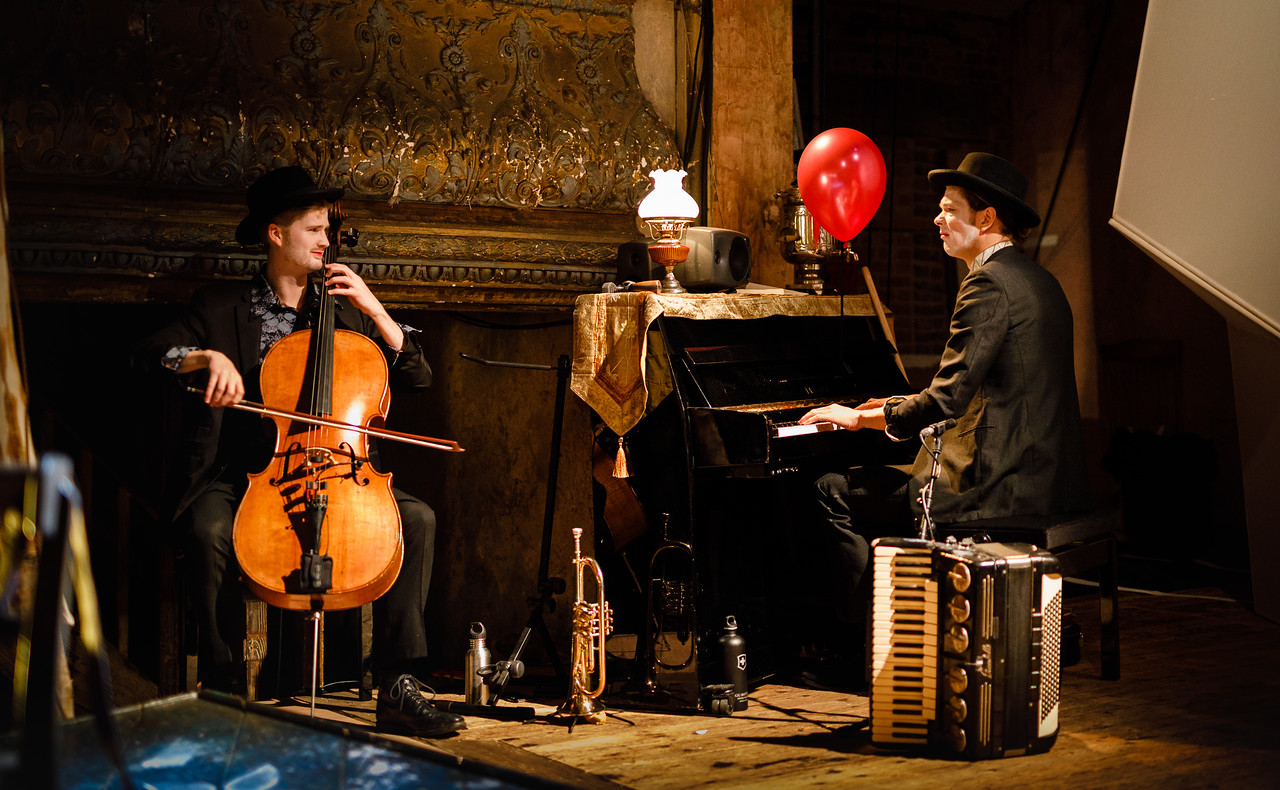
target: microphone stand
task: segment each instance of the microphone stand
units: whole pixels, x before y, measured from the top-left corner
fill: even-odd
[[[544,612],[552,612],[555,608],[554,595],[565,592],[567,584],[563,578],[549,576],[549,566],[564,410],[564,403],[571,366],[570,356],[562,354],[556,366],[487,360],[460,352],[462,358],[482,365],[532,370],[556,371],[558,379],[552,431],[551,445],[537,588],[538,597],[526,599],[533,609],[510,658],[486,667],[485,682],[493,686],[486,704],[490,707],[495,706],[503,694],[508,681],[523,674],[523,663],[519,657],[535,629],[541,638],[557,678],[566,681],[568,677],[543,616]]]
[[[940,456],[942,445],[942,432],[938,431],[931,436],[922,436],[922,444],[930,454],[932,459],[929,477],[927,483],[921,488],[919,499],[922,509],[919,538],[923,540],[935,540],[934,525],[931,513],[931,504],[934,484],[939,474],[940,468]],[[929,438],[933,439],[932,448],[929,447]]]

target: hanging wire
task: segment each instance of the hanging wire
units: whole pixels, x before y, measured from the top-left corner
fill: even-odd
[[[1065,175],[1066,169],[1085,110],[1086,103],[1101,54],[1112,11],[1113,3],[1108,0],[1103,11],[1102,20],[1081,92],[1072,126],[1065,147],[1049,203],[1044,215],[1032,255],[1033,260],[1039,261],[1042,245]]]
[[[711,0],[703,0],[700,11],[699,32],[691,62],[695,70],[695,89],[686,108],[686,117],[688,121],[684,143],[681,153],[681,163],[687,166],[693,154],[693,148],[699,137],[698,132],[701,119],[707,82],[709,78],[707,64],[703,62],[704,44],[708,41],[711,34],[712,15],[711,10]]]

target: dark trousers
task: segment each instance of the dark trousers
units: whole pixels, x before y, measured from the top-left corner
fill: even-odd
[[[188,535],[187,568],[193,613],[199,628],[199,656],[203,667],[208,665],[208,676],[216,676],[242,657],[234,646],[243,639],[243,606],[232,539],[234,518],[246,484],[217,482],[204,491],[181,515],[178,522]],[[424,615],[432,568],[436,522],[433,510],[423,502],[399,490],[393,489],[401,517],[404,546],[403,562],[398,577],[390,589],[374,603],[373,653],[383,682],[393,682],[400,672],[413,671],[428,654]]]
[[[830,473],[815,481],[817,512],[814,518],[813,548],[826,566],[819,580],[825,587],[823,593],[838,624],[855,626],[864,622],[870,598],[869,542],[878,537],[911,535],[914,517],[908,498],[909,475],[893,467],[854,467],[844,473]]]

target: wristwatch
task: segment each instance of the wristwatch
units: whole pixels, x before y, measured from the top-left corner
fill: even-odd
[[[907,400],[905,397],[898,397],[897,396],[886,399],[883,409],[886,425],[885,432],[888,437],[895,441],[905,441],[905,439],[894,435],[890,430],[896,407]]]

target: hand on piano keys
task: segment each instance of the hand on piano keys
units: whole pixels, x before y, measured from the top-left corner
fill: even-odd
[[[798,422],[776,422],[771,424],[773,438],[785,438],[843,429],[832,422],[820,421],[803,425]]]
[[[855,407],[850,407],[834,403],[812,409],[803,415],[797,423],[801,426],[806,426],[827,423],[839,428],[850,430],[869,428],[885,430],[884,404],[886,399],[876,398],[865,402]],[[817,429],[820,430],[831,430],[835,428]]]

